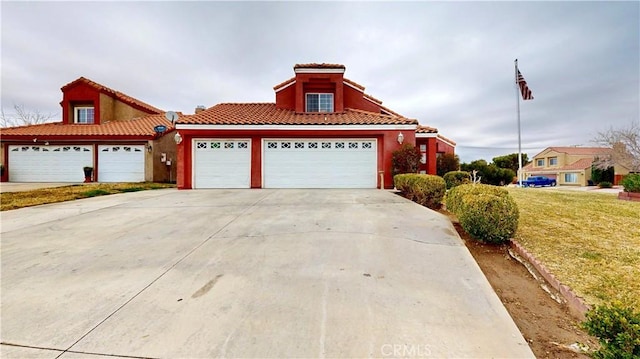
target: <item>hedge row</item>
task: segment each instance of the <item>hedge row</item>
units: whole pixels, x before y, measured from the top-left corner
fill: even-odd
[[[432,209],[438,209],[440,206],[446,190],[444,180],[438,176],[422,174],[399,174],[394,176],[394,183],[396,188],[402,193],[404,197],[417,203]]]
[[[517,205],[505,188],[481,184],[464,184],[450,189],[446,199],[447,210],[455,214],[464,230],[472,237],[477,240],[495,243],[507,242],[514,234],[517,228],[519,216]]]

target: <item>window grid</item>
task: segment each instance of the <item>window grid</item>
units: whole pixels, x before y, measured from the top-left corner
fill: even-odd
[[[335,148],[342,149],[345,147],[345,143],[343,142],[338,142],[336,143],[335,144]]]
[[[370,149],[372,148],[372,144],[370,142],[366,142],[362,144],[362,148],[365,149]]]
[[[75,110],[75,121],[76,123],[85,124],[93,124],[94,122],[94,108],[92,107],[76,107]]]
[[[332,93],[306,93],[306,112],[333,112],[334,108],[333,104],[334,102],[334,98]]]

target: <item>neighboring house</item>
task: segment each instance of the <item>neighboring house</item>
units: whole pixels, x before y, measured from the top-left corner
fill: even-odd
[[[558,185],[564,185],[587,186],[591,177],[591,169],[595,158],[611,155],[611,148],[593,147],[549,147],[533,157],[533,161],[523,168],[524,179],[530,176],[543,176],[556,179]],[[614,166],[616,185],[623,175],[630,173],[626,168],[619,166]]]
[[[425,154],[425,166],[422,171],[436,174],[435,160],[438,152],[453,151],[454,143],[438,135],[436,129],[424,128],[418,131],[418,121],[404,117],[383,106],[381,101],[365,93],[363,86],[344,78],[345,66],[336,64],[299,64],[294,66],[295,76],[274,87],[276,103],[222,103],[177,121],[178,163],[177,184],[180,189],[202,188],[392,188],[391,165],[392,153],[404,143],[417,144]]]
[[[61,122],[0,129],[0,157],[5,168],[2,181],[27,182],[80,182],[84,181],[83,166],[94,167],[94,181],[106,182],[175,181],[175,143],[172,136],[173,126],[164,116],[164,111],[122,93],[82,77],[60,88],[63,93]],[[158,135],[153,129],[159,125],[166,126],[166,132]]]

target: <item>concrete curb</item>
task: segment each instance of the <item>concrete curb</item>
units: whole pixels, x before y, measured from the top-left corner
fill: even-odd
[[[583,319],[584,319],[586,312],[592,308],[589,305],[585,303],[583,299],[574,293],[571,288],[563,284],[539,261],[521,245],[519,243],[512,239],[510,243],[511,248],[520,256],[529,262],[547,282],[552,287],[562,295],[571,311]]]

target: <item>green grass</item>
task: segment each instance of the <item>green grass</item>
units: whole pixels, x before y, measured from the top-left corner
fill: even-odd
[[[73,200],[98,196],[122,193],[165,188],[172,188],[176,185],[170,184],[150,183],[132,183],[92,184],[74,185],[59,187],[17,192],[0,193],[0,211],[10,210],[15,209],[32,206]]]
[[[640,309],[640,203],[618,200],[616,195],[596,193],[542,189],[530,189],[512,188],[508,190],[516,201],[520,210],[519,227],[515,237],[525,248],[533,254],[563,283],[569,286],[590,304],[599,304],[613,300],[620,300]]]

